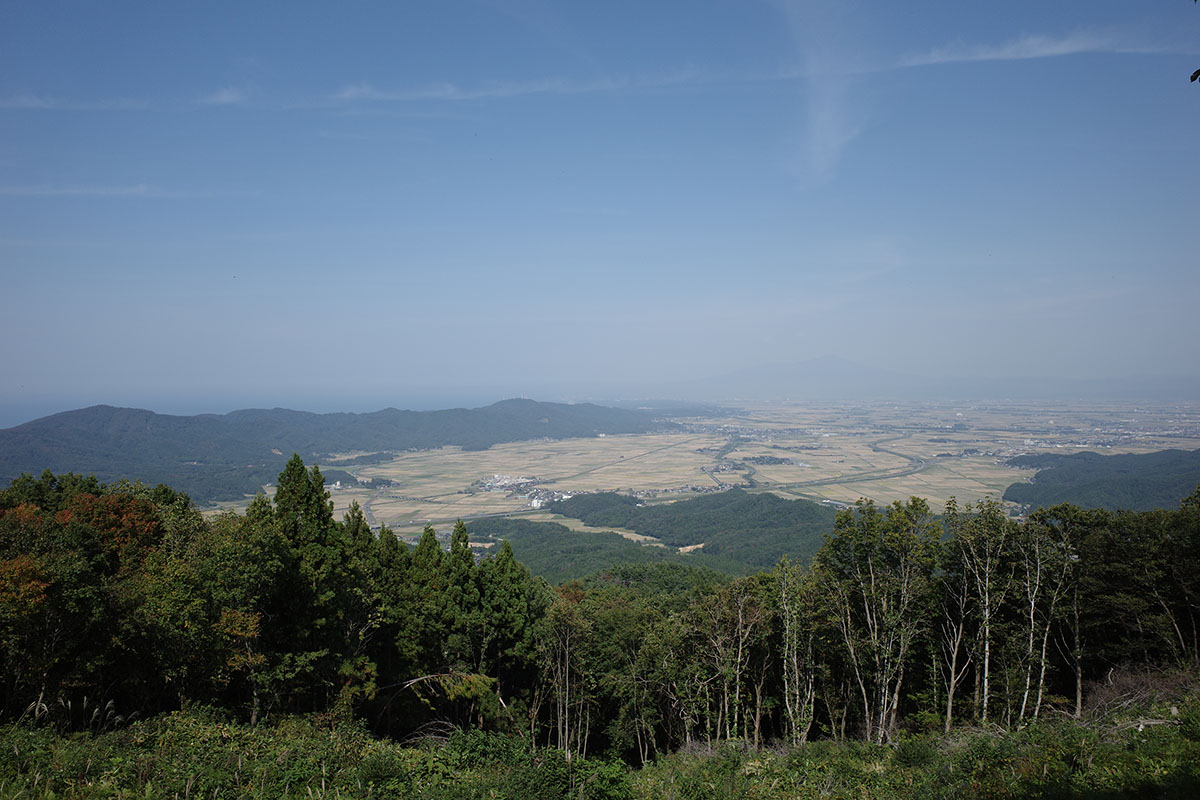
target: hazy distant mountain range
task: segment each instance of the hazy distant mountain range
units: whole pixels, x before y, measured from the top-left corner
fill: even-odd
[[[1053,377],[1006,377],[937,375],[869,367],[836,357],[825,357],[800,362],[752,367],[705,379],[680,383],[666,390],[673,396],[712,401],[743,399],[774,400],[787,399],[856,400],[1051,400],[1096,399],[1143,401],[1200,401],[1200,376],[1157,376],[1080,379]]]
[[[455,445],[478,451],[498,443],[541,438],[589,437],[599,434],[642,433],[666,426],[647,413],[588,404],[560,404],[513,398],[481,408],[417,412],[391,408],[366,414],[341,413],[319,414],[283,409],[250,409],[220,415],[172,416],[141,409],[97,406],[56,414],[0,431],[0,486],[24,472],[39,474],[44,470],[94,474],[103,482],[127,478],[153,484],[164,482],[200,501],[240,497],[275,479],[293,451],[309,461],[332,453],[398,451]]]

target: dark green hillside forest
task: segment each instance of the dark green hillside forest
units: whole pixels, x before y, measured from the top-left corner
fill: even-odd
[[[743,561],[705,554],[703,550],[682,554],[673,548],[642,545],[612,532],[575,532],[560,523],[531,521],[517,518],[487,517],[474,520],[470,523],[470,531],[475,540],[490,539],[496,542],[503,540],[509,543],[516,557],[535,574],[554,584],[573,579],[578,579],[623,565],[675,563],[713,570],[730,575],[746,575],[756,570]]]
[[[1200,451],[1167,450],[1152,453],[1103,455],[1092,452],[1081,452],[1070,455],[1040,454],[1022,456],[1009,460],[1010,465],[1038,469],[1032,483],[1014,483],[1004,493],[1005,500],[1034,507],[1069,503],[1087,508],[1148,510],[1174,507],[1180,499],[1200,482]]]
[[[834,508],[805,500],[787,500],[770,493],[750,494],[738,488],[671,503],[647,506],[631,496],[612,493],[584,494],[553,504],[550,510],[597,527],[619,527],[657,538],[667,545],[677,547],[703,544],[703,553],[765,569],[773,566],[782,552],[806,561],[820,548],[824,536],[834,524]]]
[[[936,520],[921,499],[880,508],[865,501],[836,515],[809,566],[786,561],[739,579],[669,561],[616,567],[555,587],[532,575],[504,542],[477,559],[460,522],[446,552],[429,529],[411,549],[385,529],[375,536],[357,507],[336,521],[319,471],[293,456],[280,475],[274,500],[259,496],[244,513],[202,518],[188,497],[171,489],[64,475],[22,476],[0,495],[0,798],[14,797],[883,797],[1194,797],[1200,786],[1200,490],[1167,512],[1108,512],[1057,506],[1013,522],[992,502],[950,509]]]

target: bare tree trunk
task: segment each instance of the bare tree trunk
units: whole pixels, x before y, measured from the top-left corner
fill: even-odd
[[[806,741],[812,722],[812,709],[815,702],[814,691],[813,636],[811,629],[806,630],[802,622],[801,609],[802,598],[799,569],[786,563],[781,566],[780,585],[780,614],[783,627],[783,661],[784,702],[789,738],[793,745]]]
[[[1040,654],[1040,670],[1038,682],[1038,688],[1035,706],[1033,716],[1035,720],[1039,718],[1040,713],[1040,709],[1042,705],[1045,685],[1045,678],[1047,667],[1047,650],[1051,624],[1048,620],[1043,633]]]
[[[977,669],[974,673],[972,700],[974,714],[974,718],[978,719],[980,715],[980,705],[982,680],[981,671]]]
[[[898,726],[897,716],[900,699],[900,694],[904,673],[903,667],[901,668],[897,676],[895,683],[895,687],[891,702],[886,729],[886,738],[891,742],[892,733]]]
[[[988,714],[990,686],[991,641],[990,630],[990,607],[985,610],[983,626],[984,651],[982,681],[981,724],[986,725]],[[985,606],[990,602],[985,598]]]
[[[960,669],[958,665],[960,653],[964,642],[966,629],[966,598],[965,587],[962,587],[956,612],[952,618],[948,610],[944,611],[944,620],[942,626],[943,655],[948,659],[948,671],[946,677],[947,694],[945,708],[944,731],[947,735],[951,731],[954,709],[954,699],[959,683],[969,666],[970,658],[968,657]]]
[[[1036,552],[1032,554],[1025,554],[1026,558],[1032,557],[1037,561],[1034,576],[1029,575],[1029,566],[1027,562],[1025,579],[1028,608],[1027,613],[1028,631],[1025,660],[1025,674],[1024,685],[1018,718],[1019,722],[1024,720],[1032,685],[1033,659],[1035,651],[1036,605],[1041,588],[1041,569],[1040,556]]]
[[[1080,639],[1080,614],[1078,590],[1077,585],[1073,594],[1073,655],[1075,675],[1075,702],[1074,717],[1078,720],[1082,715],[1082,699],[1083,689],[1081,644]]]
[[[761,721],[763,704],[762,699],[764,686],[766,679],[765,663],[764,668],[760,673],[759,679],[755,687],[754,735],[753,739],[754,743],[754,747],[757,751],[760,745]]]
[[[964,664],[962,671],[958,671],[958,655],[961,639],[955,639],[954,648],[951,655],[947,680],[947,693],[945,709],[944,733],[948,734],[951,730],[954,710],[954,699],[959,681],[967,669],[967,664]]]

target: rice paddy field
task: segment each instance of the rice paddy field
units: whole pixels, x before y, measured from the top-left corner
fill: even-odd
[[[1149,408],[1101,404],[1071,407],[1030,404],[961,405],[945,404],[779,404],[741,407],[711,417],[679,419],[680,432],[501,444],[480,452],[453,448],[401,453],[382,463],[345,469],[370,482],[367,488],[331,489],[337,515],[357,500],[374,524],[385,523],[402,533],[418,532],[426,523],[441,528],[459,518],[520,514],[532,519],[550,519],[540,508],[548,496],[604,491],[634,492],[648,502],[668,502],[734,484],[787,497],[850,503],[864,496],[880,504],[924,496],[938,512],[951,496],[964,503],[988,497],[999,498],[1011,483],[1029,479],[1031,472],[1006,466],[1006,459],[1023,453],[1092,451],[1111,453],[1200,448],[1200,410],[1193,407]]]

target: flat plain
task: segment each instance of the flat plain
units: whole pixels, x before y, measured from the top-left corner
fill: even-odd
[[[666,502],[735,485],[788,497],[850,504],[863,496],[881,504],[920,495],[939,512],[951,496],[964,503],[988,497],[999,498],[1010,484],[1031,478],[1033,472],[1007,466],[1007,458],[1024,453],[1092,451],[1111,454],[1200,447],[1200,407],[1091,404],[1073,406],[1011,402],[987,404],[879,403],[748,405],[712,416],[674,419],[679,428],[668,433],[509,443],[478,452],[452,448],[400,453],[380,464],[349,468],[369,488],[331,489],[338,515],[354,500],[366,509],[370,520],[410,534],[431,523],[440,530],[458,518],[519,514],[546,520],[540,508],[548,498],[585,492],[616,491],[635,493],[646,502]]]

